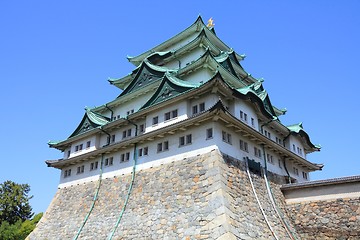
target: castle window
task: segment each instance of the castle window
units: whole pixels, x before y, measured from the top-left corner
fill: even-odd
[[[106,166],[110,166],[113,165],[113,157],[109,157],[111,158],[106,158],[105,161],[104,165]]]
[[[192,108],[192,113],[193,115],[198,113],[198,106],[196,105],[195,104]]]
[[[153,118],[152,124],[154,125],[157,125],[158,123],[158,116],[154,117]]]
[[[180,137],[179,140],[179,146],[181,146],[188,145],[192,143],[192,134],[188,134],[188,135]]]
[[[71,176],[71,169],[67,169],[69,170],[65,170],[64,173],[64,178]]]
[[[296,148],[294,143],[293,146],[293,152],[296,152]]]
[[[272,155],[268,154],[267,155],[267,161],[272,164],[274,164],[273,157]]]
[[[143,147],[145,148],[140,148],[138,151],[140,157],[143,156],[149,155],[148,154],[148,147]]]
[[[145,124],[140,124],[139,127],[139,133],[144,133],[145,131]]]
[[[67,153],[67,158],[69,158],[71,153],[71,151],[69,149]]]
[[[130,128],[131,129],[124,130],[122,134],[122,139],[124,139],[128,137],[131,137],[132,133],[132,129]]]
[[[128,152],[121,154],[120,162],[121,161],[122,162],[129,161],[130,157],[130,152]]]
[[[192,113],[193,115],[199,113],[197,112],[201,112],[205,110],[205,103],[203,102],[197,105],[192,106]]]
[[[240,142],[240,149],[246,152],[248,152],[248,143],[247,142],[240,139],[239,144]]]
[[[205,109],[205,103],[204,102],[199,104],[199,108],[200,112],[204,111]]]
[[[95,170],[98,168],[98,162],[96,161],[97,162],[92,162],[90,165],[90,171]]]
[[[91,141],[87,141],[86,146],[86,148],[90,148],[91,144]]]
[[[133,113],[134,113],[134,109],[130,109],[132,110],[127,111],[127,115],[129,115]]]
[[[227,143],[230,144],[232,144],[232,139],[231,134],[228,133],[224,131],[222,131],[222,140]]]
[[[206,130],[206,139],[210,139],[213,138],[213,130],[214,129],[210,128]]]
[[[255,128],[255,122],[254,118],[251,118],[251,126]]]
[[[84,172],[84,165],[80,166],[78,166],[77,169],[77,174],[85,173]]]
[[[169,149],[169,146],[168,141],[163,141],[165,142],[158,143],[157,148],[157,152],[161,152],[165,151]]]
[[[261,158],[261,150],[256,147],[254,147],[254,155],[259,158]]]
[[[303,177],[304,179],[308,179],[308,173],[306,172],[302,172]]]
[[[298,176],[299,174],[299,172],[297,168],[295,167],[293,167],[293,170],[294,174]]]
[[[165,121],[169,120],[173,118],[176,118],[178,115],[178,110],[176,109],[169,112],[166,112],[164,115],[164,117]]]
[[[240,119],[245,122],[247,123],[247,114],[245,112],[241,111],[240,112]]]
[[[279,168],[282,168],[281,159],[278,159],[278,164]]]

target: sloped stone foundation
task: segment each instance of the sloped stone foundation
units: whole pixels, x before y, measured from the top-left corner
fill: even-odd
[[[128,204],[113,239],[275,239],[266,223],[254,195],[243,161],[239,161],[223,155],[216,149],[209,153],[186,159],[179,160],[162,166],[137,172]],[[59,189],[43,218],[28,239],[73,239],[77,233],[92,204],[98,183],[94,181]],[[124,203],[131,180],[131,174],[102,180],[97,201],[78,239],[106,239],[114,228]],[[272,228],[279,239],[290,239],[273,206],[270,201],[266,188],[264,178],[254,174],[250,174],[261,204]],[[271,183],[273,193],[276,197],[276,201],[282,211],[291,231],[296,234],[293,226],[287,216],[283,197],[278,184]]]

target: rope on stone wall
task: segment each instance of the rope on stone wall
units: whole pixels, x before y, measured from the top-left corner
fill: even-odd
[[[135,178],[135,174],[137,159],[137,145],[135,142],[134,151],[134,162],[132,172],[132,176],[130,184],[128,190],[126,198],[124,204],[120,213],[117,221],[114,228],[110,234],[108,238],[108,240],[112,240],[113,236],[115,233],[120,223],[124,213],[129,200],[130,196],[133,186]]]
[[[251,186],[256,199],[259,207],[266,222],[272,234],[276,240],[280,240],[279,239],[275,233],[269,222],[265,213],[262,207],[259,199],[256,192],[251,176],[249,170],[248,166],[246,163],[247,174],[250,181]]]
[[[291,230],[289,225],[288,224],[285,220],[282,214],[281,213],[279,208],[275,201],[274,196],[273,198],[273,193],[271,189],[271,187],[266,175],[267,175],[265,172],[264,177],[266,186],[270,200],[280,220],[288,235],[292,240],[297,240],[296,236],[294,234]]]
[[[81,232],[86,223],[94,208],[96,201],[98,197],[99,190],[101,185],[102,179],[103,158],[104,154],[102,154],[100,165],[100,172],[99,176],[98,185],[95,192],[93,199],[92,204],[89,211],[85,217],[82,224],[79,229],[76,235],[73,239],[73,240],[77,240],[80,235]]]

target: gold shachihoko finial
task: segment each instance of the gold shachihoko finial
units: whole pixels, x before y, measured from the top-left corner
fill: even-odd
[[[212,17],[208,20],[207,27],[210,28],[211,28],[215,26],[214,22],[212,18]]]

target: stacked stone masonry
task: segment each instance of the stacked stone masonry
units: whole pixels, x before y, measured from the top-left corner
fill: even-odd
[[[307,202],[292,204],[288,205],[289,216],[291,216],[292,220],[296,225],[298,232],[303,239],[360,239],[360,198],[354,199],[343,199],[339,198],[334,200]]]
[[[133,189],[125,212],[113,239],[273,239],[273,236],[265,222],[251,189],[250,183],[245,171],[243,162],[223,156],[216,149],[212,152],[192,158],[180,160],[158,167],[137,172]],[[90,208],[98,182],[90,182],[59,189],[43,218],[28,239],[72,239],[76,234]],[[131,178],[131,174],[108,179],[103,179],[95,206],[78,239],[106,239],[115,225],[125,199]],[[251,174],[264,209],[277,235],[282,239],[287,239],[286,232],[279,222],[267,196],[263,177]],[[274,190],[281,208],[285,212],[284,200],[279,189],[279,185],[272,184]]]
[[[218,239],[222,240],[243,239],[275,239],[264,219],[254,194],[246,171],[245,162],[224,156],[216,149],[211,152],[195,157],[176,161],[158,167],[140,171],[136,173],[134,186],[125,212],[113,239]],[[269,173],[270,185],[277,205],[286,225],[291,233],[293,239],[359,239],[360,213],[360,199],[340,199],[331,201],[300,203],[286,206],[284,197],[280,189],[280,184],[284,183],[284,178]],[[73,239],[77,233],[92,204],[99,181],[94,181],[59,189],[44,216],[33,233],[29,235],[28,239]],[[114,227],[124,203],[131,180],[131,173],[113,178],[103,179],[95,206],[78,239],[107,239]],[[276,236],[280,239],[292,239],[278,216],[268,194],[264,177],[251,173],[250,175],[262,207]]]

